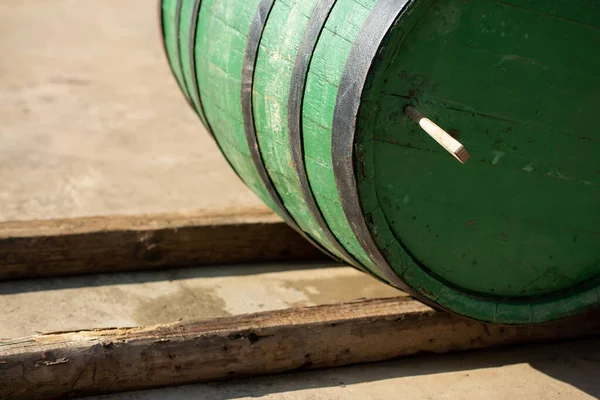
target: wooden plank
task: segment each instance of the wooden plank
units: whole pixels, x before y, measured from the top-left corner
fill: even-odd
[[[23,338],[0,340],[0,399],[30,399],[55,398],[139,389],[240,377],[378,361],[425,352],[442,353],[452,351],[485,348],[511,344],[600,335],[600,313],[596,312],[566,320],[531,326],[497,326],[487,325],[433,310],[409,298],[399,298],[368,300],[341,304],[266,312],[217,319],[196,323],[180,323],[141,328],[121,328],[51,333]]]
[[[35,278],[101,272],[143,270],[205,265],[293,260],[312,260],[327,259],[324,255],[286,225],[271,211],[264,207],[250,208],[189,214],[163,214],[143,216],[110,216],[40,221],[21,221],[0,223],[0,279]]]

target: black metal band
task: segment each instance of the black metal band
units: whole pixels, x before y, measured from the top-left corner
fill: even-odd
[[[423,298],[405,283],[394,271],[379,249],[372,236],[367,225],[360,203],[353,163],[354,146],[357,118],[362,94],[370,68],[387,33],[401,14],[406,8],[410,0],[379,0],[374,6],[352,46],[351,51],[341,78],[336,101],[332,130],[332,151],[333,167],[338,193],[344,213],[354,233],[364,250],[382,271],[391,283],[413,295]]]
[[[314,9],[311,15],[298,50],[292,74],[288,104],[288,119],[289,141],[293,169],[296,176],[306,205],[321,230],[345,262],[364,272],[371,273],[350,255],[333,234],[326,222],[318,206],[309,183],[304,157],[302,118],[303,99],[305,91],[307,78],[314,51],[329,16],[337,0],[320,0]]]
[[[251,25],[247,39],[242,71],[241,98],[241,102],[246,136],[253,163],[263,184],[274,203],[277,210],[287,224],[293,228],[314,245],[333,258],[336,258],[308,235],[300,229],[285,207],[282,200],[274,186],[268,174],[261,155],[256,134],[253,110],[253,83],[255,67],[260,43],[267,20],[275,0],[262,0],[259,4]]]

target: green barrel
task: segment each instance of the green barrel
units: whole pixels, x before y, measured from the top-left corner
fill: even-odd
[[[166,52],[174,74],[185,95],[239,177],[287,223],[332,256],[433,305],[473,319],[502,324],[537,323],[581,313],[600,304],[600,129],[594,118],[600,107],[600,8],[595,0],[177,0],[161,1],[161,19]],[[468,150],[471,158],[462,165],[404,113],[409,105],[447,131]]]

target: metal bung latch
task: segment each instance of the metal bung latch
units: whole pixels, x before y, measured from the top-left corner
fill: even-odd
[[[417,110],[410,106],[405,106],[404,113],[412,119],[416,123],[432,138],[459,161],[464,164],[470,157],[470,155],[463,145],[435,123],[423,115]]]

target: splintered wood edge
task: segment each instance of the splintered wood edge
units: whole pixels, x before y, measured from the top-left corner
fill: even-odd
[[[0,340],[0,398],[21,399],[52,398],[151,388],[240,377],[380,361],[424,352],[435,353],[485,348],[517,343],[536,342],[598,335],[600,331],[600,314],[596,312],[566,320],[530,326],[493,326],[468,320],[433,310],[417,301],[405,297],[399,298],[367,300],[341,304],[257,313],[193,323],[179,323],[138,328],[120,328],[51,333],[23,338]]]
[[[461,145],[461,147],[454,153],[453,154],[460,162],[464,164],[465,162],[469,160],[471,156],[470,155],[466,149]]]
[[[274,213],[265,206],[218,211],[191,213],[177,213],[135,216],[107,216],[35,221],[15,221],[0,223],[0,280],[49,277],[82,274],[147,270],[208,265],[282,261],[297,261],[328,260],[326,256],[289,227]]]

